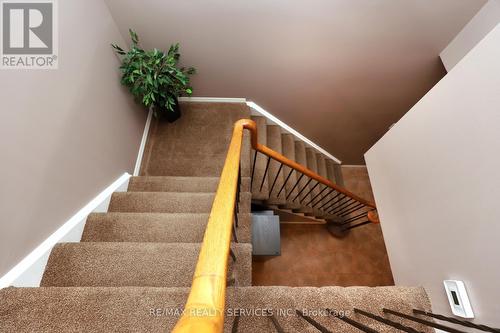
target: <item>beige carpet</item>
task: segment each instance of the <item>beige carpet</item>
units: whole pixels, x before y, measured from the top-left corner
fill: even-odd
[[[93,213],[88,217],[81,241],[90,242],[152,242],[175,243],[183,242],[192,243],[202,242],[208,220],[209,213],[128,213],[118,212],[116,213]],[[251,243],[251,214],[247,213],[238,213],[239,226],[236,231],[237,238],[240,242],[247,243]]]
[[[184,176],[219,177],[224,163],[234,124],[237,120],[250,117],[250,111],[246,104],[234,103],[181,103],[182,117],[174,123],[154,122],[150,134],[149,141],[142,166],[141,175],[160,176]],[[242,154],[242,169],[244,177],[249,175],[250,161],[250,144],[247,138]]]
[[[58,244],[52,251],[40,286],[120,286],[181,287],[190,286],[200,247],[200,243],[168,243],[90,242],[83,242],[79,243],[66,243]],[[236,279],[236,284],[246,286],[251,285],[251,244],[240,243],[231,245],[238,260],[235,265],[230,265],[230,275]]]
[[[230,103],[183,103],[182,118],[173,124],[155,122],[150,135],[140,177],[132,178],[127,192],[113,194],[108,213],[95,213],[88,216],[81,243],[63,243],[55,246],[50,255],[40,288],[8,288],[0,290],[0,332],[169,332],[175,324],[186,299],[221,170],[224,162],[233,125],[236,120],[251,116],[246,104]],[[238,332],[275,332],[268,317],[259,315],[262,309],[281,309],[286,316],[276,314],[277,319],[287,332],[315,332],[314,328],[295,315],[294,308],[315,310],[328,308],[351,311],[354,306],[377,313],[384,307],[408,312],[413,307],[429,311],[430,305],[424,290],[419,288],[342,288],[336,287],[318,288],[252,287],[251,224],[251,196],[248,176],[250,172],[250,149],[248,135],[245,135],[241,164],[243,178],[239,206],[237,238],[240,242],[231,244],[237,261],[231,261],[228,277],[227,310],[225,332],[231,332],[235,309],[244,309],[248,315],[241,315]],[[356,332],[357,330],[336,319],[317,316],[316,319],[337,332]],[[269,177],[263,190],[255,195],[268,200]],[[307,156],[312,164],[316,153],[310,151]],[[291,152],[292,142],[287,138],[287,154]],[[274,128],[270,131],[281,138],[281,132]],[[324,173],[326,166],[320,159],[320,169]],[[279,145],[280,140],[276,137],[269,141]],[[380,332],[390,332],[386,327],[380,327]],[[376,323],[370,322],[371,327],[379,329]],[[283,195],[274,199],[282,202]],[[259,119],[260,127],[267,125]],[[302,158],[306,158],[303,144]],[[264,170],[257,170],[263,176]]]
[[[0,291],[0,332],[169,332],[175,324],[187,298],[188,288],[99,287],[45,288],[10,288]],[[237,332],[254,333],[259,332],[275,332],[269,318],[262,315],[262,309],[274,314],[285,332],[317,332],[317,330],[295,315],[294,309],[317,311],[318,315],[311,317],[335,332],[360,332],[338,319],[326,316],[318,311],[327,308],[342,311],[348,316],[381,332],[395,332],[395,330],[351,312],[355,307],[380,315],[380,309],[384,307],[407,313],[413,308],[431,309],[424,290],[416,288],[381,287],[377,288],[357,287],[346,288],[334,287],[312,288],[266,287],[239,287],[228,289],[227,295],[225,332],[230,332],[237,310],[241,314]],[[433,332],[428,328],[403,320],[402,322],[422,332]]]

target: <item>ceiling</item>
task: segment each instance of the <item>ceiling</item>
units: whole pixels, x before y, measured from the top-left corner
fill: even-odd
[[[105,0],[122,33],[126,36],[129,26],[138,32],[144,47],[166,49],[172,42],[180,41],[184,64],[196,66],[199,72],[193,80],[196,96],[227,97],[245,97],[254,101],[347,164],[363,164],[363,154],[435,84],[445,73],[438,55],[484,4],[486,0],[279,0],[234,0],[230,1],[198,0],[169,1],[165,0]]]

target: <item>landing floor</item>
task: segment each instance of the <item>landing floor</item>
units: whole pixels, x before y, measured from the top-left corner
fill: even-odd
[[[281,257],[253,257],[253,284],[265,286],[273,285],[292,286],[379,286],[395,285],[393,279],[381,230],[380,225],[368,225],[354,230],[342,240],[330,235],[324,225],[281,224]],[[343,174],[346,188],[367,199],[373,200],[373,197],[366,168],[350,167],[343,167]]]

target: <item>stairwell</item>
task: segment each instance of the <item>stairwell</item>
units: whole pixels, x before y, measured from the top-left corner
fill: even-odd
[[[272,161],[268,162],[266,156],[259,154],[252,158],[256,158],[254,175],[255,183],[252,187],[252,198],[254,203],[273,208],[276,214],[286,221],[295,222],[325,222],[333,217],[315,207],[311,208],[304,204],[314,201],[322,192],[312,183],[308,183],[307,179],[299,177],[296,173],[290,173],[290,167],[284,166],[280,171],[280,166]],[[334,183],[343,186],[344,182],[342,176],[341,165],[311,147],[307,147],[303,141],[295,140],[294,136],[282,130],[279,126],[266,123],[266,118],[259,116],[254,116],[250,118],[256,122],[259,135],[259,142],[280,153],[289,159],[295,161]],[[331,200],[334,195],[330,195],[317,202],[319,207]]]
[[[39,288],[7,288],[0,290],[0,332],[169,332],[179,319],[189,291],[198,254],[229,143],[234,121],[252,116],[246,104],[232,103],[182,103],[182,119],[172,124],[155,122],[152,128],[140,176],[131,179],[127,192],[113,194],[108,213],[91,214],[87,220],[81,242],[59,244],[53,248]],[[269,165],[266,173],[266,160],[257,158],[254,179],[264,179],[261,185],[251,184],[252,157],[249,138],[245,136],[241,159],[242,182],[239,203],[237,239],[231,246],[235,259],[231,261],[226,302],[225,332],[275,332],[276,328],[269,316],[263,315],[262,309],[273,309],[274,317],[285,332],[314,332],[318,330],[297,315],[295,310],[336,309],[380,332],[391,332],[395,329],[353,313],[354,307],[380,314],[383,307],[407,313],[414,309],[430,310],[431,306],[424,289],[417,287],[342,287],[330,286],[318,288],[273,286],[269,287],[252,287],[251,205],[253,201],[302,218],[325,221],[329,218],[323,211],[312,209],[300,203],[311,199],[319,193],[312,187],[302,193],[292,186],[300,180],[286,182],[287,169],[279,171],[279,166]],[[258,125],[259,141],[338,184],[343,184],[337,165],[274,125],[267,125],[263,117],[253,117]],[[315,320],[335,332],[358,332],[356,328],[340,319],[315,313]],[[414,328],[423,332],[431,332],[427,326],[411,323]],[[300,201],[286,200],[287,196],[297,196]],[[276,190],[283,187],[281,194]]]

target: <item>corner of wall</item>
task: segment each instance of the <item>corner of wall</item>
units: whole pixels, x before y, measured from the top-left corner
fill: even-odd
[[[440,54],[440,57],[447,71],[448,72],[490,32],[493,30],[500,21],[500,0],[489,0],[460,32]]]

